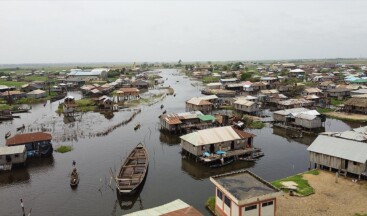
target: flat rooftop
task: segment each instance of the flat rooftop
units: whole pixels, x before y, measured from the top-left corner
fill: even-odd
[[[257,176],[251,172],[247,170],[241,170],[241,171],[224,174],[211,177],[211,179],[214,184],[216,183],[222,187],[239,201],[257,197],[273,193],[279,192],[279,190],[266,181]]]

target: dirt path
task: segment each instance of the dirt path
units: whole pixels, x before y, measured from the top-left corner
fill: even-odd
[[[367,121],[367,115],[357,114],[341,112],[326,112],[325,115],[336,118],[341,119],[351,120],[358,121]]]
[[[349,215],[353,216],[357,213],[367,213],[367,182],[353,183],[351,178],[340,177],[338,183],[335,183],[335,174],[321,170],[319,175],[305,174],[304,178],[308,180],[310,185],[315,189],[315,194],[305,197],[292,197],[285,193],[277,200],[277,215],[282,216],[306,216],[313,215],[313,216],[320,215],[347,216]]]

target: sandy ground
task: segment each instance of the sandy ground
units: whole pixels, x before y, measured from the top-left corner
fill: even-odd
[[[305,197],[292,197],[285,193],[277,200],[277,215],[282,216],[289,216],[330,215],[336,216],[338,215],[343,216],[354,215],[357,213],[367,213],[367,181],[362,181],[357,183],[353,183],[351,178],[339,177],[338,183],[335,183],[335,174],[330,172],[320,171],[320,175],[305,174],[304,178],[308,180],[310,185],[315,189],[315,194]]]
[[[367,115],[357,114],[341,112],[327,112],[329,113],[325,113],[325,115],[337,118],[346,119],[348,119],[360,121],[367,121]]]

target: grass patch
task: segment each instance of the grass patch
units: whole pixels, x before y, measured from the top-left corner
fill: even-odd
[[[72,146],[62,145],[58,147],[55,151],[59,153],[64,153],[69,152],[73,150],[73,147]]]
[[[28,81],[47,81],[48,79],[48,77],[46,76],[41,76],[33,75],[31,76],[26,76],[24,79]]]
[[[367,213],[357,213],[355,214],[353,215],[355,216],[367,216]]]
[[[250,124],[250,128],[255,129],[263,129],[261,128],[265,127],[265,123],[264,123],[260,121],[254,121]]]
[[[82,112],[86,112],[93,111],[97,108],[96,107],[93,100],[89,99],[80,99],[75,101],[76,105],[76,110]]]
[[[12,107],[6,104],[0,104],[0,111],[7,110],[8,110]]]
[[[330,101],[331,105],[336,106],[338,106],[344,104],[345,101],[344,100],[340,100],[333,98],[331,98],[331,103]]]
[[[206,203],[206,207],[207,207],[213,212],[215,212],[215,196],[212,196],[211,198],[210,196]]]
[[[5,85],[10,87],[13,86],[18,88],[25,84],[27,84],[27,82],[22,82],[12,81],[8,81],[0,80],[0,85]]]
[[[319,113],[323,113],[332,112],[334,111],[334,109],[328,108],[317,108],[317,110]]]
[[[314,193],[314,189],[309,185],[307,180],[303,179],[303,174],[300,174],[292,176],[282,179],[271,182],[272,185],[276,187],[281,189],[283,187],[282,182],[291,181],[297,183],[297,193],[303,196],[307,196],[312,194]],[[312,170],[304,173],[305,174],[309,174],[318,175],[320,171],[316,170]],[[286,189],[282,189],[283,191],[288,192],[288,190]]]
[[[220,78],[220,77],[209,76],[205,76],[204,78],[203,76],[202,82],[204,83],[219,82]]]

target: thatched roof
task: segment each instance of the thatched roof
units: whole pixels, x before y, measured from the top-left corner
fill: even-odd
[[[345,105],[360,107],[367,107],[367,98],[352,98],[350,99],[343,104]]]

